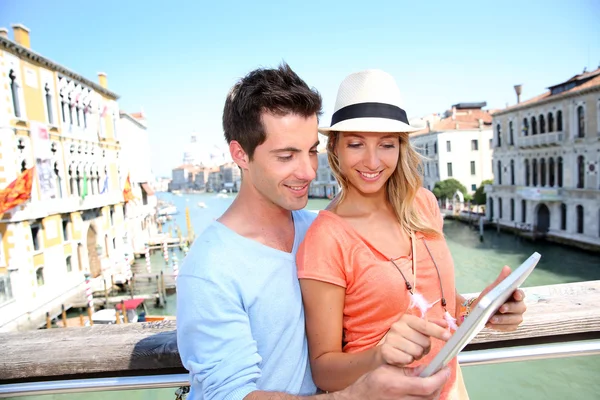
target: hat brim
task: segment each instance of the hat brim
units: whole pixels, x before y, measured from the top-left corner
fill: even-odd
[[[401,121],[384,118],[354,118],[352,119],[345,120],[328,127],[319,127],[318,129],[321,134],[327,135],[331,132],[339,131],[342,132],[367,132],[390,133],[409,133],[418,131],[423,129],[423,127],[412,126]]]

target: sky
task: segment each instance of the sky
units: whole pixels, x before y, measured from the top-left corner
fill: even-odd
[[[171,169],[181,164],[184,150],[195,132],[209,151],[217,146],[226,149],[221,122],[223,104],[229,88],[250,71],[259,67],[275,67],[283,60],[324,97],[324,110],[320,124],[329,125],[339,84],[348,74],[370,68],[382,69],[396,77],[409,119],[447,110],[455,103],[486,101],[489,109],[503,108],[516,102],[513,85],[523,84],[523,100],[540,94],[549,86],[559,83],[584,70],[595,70],[600,64],[600,0],[457,1],[314,1],[310,0],[294,1],[202,1],[114,0],[94,1],[0,0],[0,27],[8,27],[12,39],[11,24],[20,23],[30,29],[31,49],[95,82],[99,71],[107,73],[109,89],[120,95],[119,106],[125,112],[144,111],[147,119],[154,174],[169,177]]]

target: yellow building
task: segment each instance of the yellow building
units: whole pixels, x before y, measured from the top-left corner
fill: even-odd
[[[119,117],[118,96],[108,89],[106,74],[98,73],[98,84],[30,50],[30,32],[23,25],[14,25],[12,41],[6,29],[0,29],[0,189],[6,188],[23,171],[35,166],[35,176],[30,200],[0,215],[0,331],[30,329],[43,323],[47,310],[56,316],[63,303],[67,308],[84,300],[84,273],[103,279],[124,269],[127,249],[124,243],[125,227],[122,189],[124,178],[120,176],[119,161],[120,144],[116,128]]]

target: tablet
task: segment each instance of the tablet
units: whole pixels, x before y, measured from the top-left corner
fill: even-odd
[[[426,377],[434,374],[445,366],[483,329],[489,319],[510,297],[515,290],[519,288],[533,270],[539,261],[541,256],[539,253],[535,252],[524,262],[507,277],[483,297],[462,323],[453,335],[420,375],[422,377]]]

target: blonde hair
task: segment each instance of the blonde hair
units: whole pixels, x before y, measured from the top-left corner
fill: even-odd
[[[422,179],[420,170],[421,162],[421,157],[412,147],[409,140],[408,133],[398,133],[400,146],[399,159],[395,170],[386,183],[387,198],[395,213],[402,228],[409,232],[419,232],[431,237],[439,237],[443,236],[442,232],[430,225],[416,210],[414,203],[416,195],[422,184]],[[348,178],[342,174],[338,158],[334,150],[340,136],[340,132],[330,132],[327,146],[328,160],[333,173],[342,189],[331,205],[333,209],[343,202],[349,186]]]

